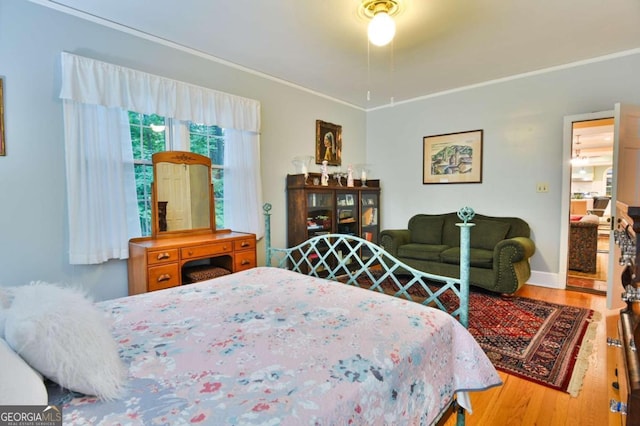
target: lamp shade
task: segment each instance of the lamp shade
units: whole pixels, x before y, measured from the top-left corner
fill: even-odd
[[[371,43],[377,46],[383,46],[389,43],[393,38],[395,34],[395,22],[386,12],[382,11],[375,14],[375,15],[370,22],[368,28],[368,38]]]

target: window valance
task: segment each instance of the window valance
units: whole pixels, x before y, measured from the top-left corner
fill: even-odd
[[[260,105],[258,101],[182,82],[68,53],[62,52],[62,85],[60,98],[93,105],[101,105],[109,108],[115,107],[147,114],[156,114],[181,120],[232,129],[260,133]]]

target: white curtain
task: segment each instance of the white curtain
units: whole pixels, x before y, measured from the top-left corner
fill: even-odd
[[[256,133],[239,131],[229,128],[225,133],[224,162],[225,166],[224,173],[224,221],[225,227],[234,230],[250,229],[259,238],[264,237],[264,222],[261,214],[256,215],[255,212],[262,212],[262,203],[260,159],[259,137]]]
[[[111,64],[63,52],[62,57],[62,87],[60,97],[87,104],[102,105],[147,114],[156,114],[166,117],[208,125],[215,125],[219,127],[260,133],[260,105],[258,101],[241,97]]]
[[[65,144],[67,151],[67,182],[69,202],[70,253],[71,263],[99,263],[111,258],[123,258],[128,256],[128,240],[132,235],[130,214],[137,216],[137,208],[127,207],[128,189],[116,187],[121,185],[135,189],[135,184],[128,181],[129,169],[125,166],[118,172],[109,164],[99,166],[93,163],[108,162],[106,158],[91,157],[91,151],[95,149],[102,155],[114,148],[110,145],[122,145],[123,141],[113,135],[130,137],[128,121],[114,120],[107,111],[119,111],[120,118],[125,117],[128,110],[222,127],[232,137],[224,146],[231,151],[226,157],[231,164],[229,172],[235,182],[232,191],[242,193],[241,197],[234,197],[229,208],[235,230],[255,233],[259,236],[263,235],[260,206],[262,202],[259,163],[260,102],[232,95],[64,52],[61,56],[62,84],[60,98],[64,100],[65,128]],[[99,203],[122,199],[118,213],[115,207],[104,212],[96,210]],[[123,174],[121,178],[106,182],[95,178],[95,174],[105,173],[104,167],[110,172]],[[91,235],[97,227],[103,227],[102,232],[113,236],[118,242],[105,242]],[[133,162],[129,140],[129,152],[121,151],[123,165]],[[239,140],[240,147],[233,146],[232,140]],[[83,107],[96,107],[93,113]],[[232,195],[225,189],[225,198]],[[235,202],[236,198],[242,198],[242,203]],[[120,220],[113,219],[114,213]],[[109,159],[116,157],[111,153]]]
[[[132,149],[127,112],[118,108],[108,108],[98,105],[91,105],[66,100],[63,102],[64,114],[67,181],[67,198],[69,222],[69,255],[71,264],[92,264],[101,263],[111,259],[124,259],[128,257],[128,240],[134,236],[139,236],[141,232],[137,206]]]

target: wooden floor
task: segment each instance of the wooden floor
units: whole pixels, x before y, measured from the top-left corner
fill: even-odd
[[[602,318],[597,327],[594,349],[580,394],[575,398],[567,394],[500,372],[503,382],[502,386],[482,392],[470,393],[474,412],[466,415],[466,424],[493,426],[505,425],[572,426],[597,426],[621,424],[621,416],[617,414],[610,414],[609,403],[613,372],[613,367],[607,365],[607,317],[615,318],[616,311],[607,311],[606,306],[606,297],[582,292],[559,290],[526,285],[516,295],[558,303],[592,309],[601,313]],[[455,415],[444,424],[448,426],[455,425]],[[610,321],[613,325],[613,332],[615,332],[615,321]]]

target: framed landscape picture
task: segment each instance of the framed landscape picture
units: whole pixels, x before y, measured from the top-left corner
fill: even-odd
[[[482,183],[482,154],[483,130],[468,131],[423,137],[423,184],[473,183]]]
[[[341,166],[342,139],[341,130],[341,126],[319,120],[316,120],[316,164],[321,164],[326,159],[328,165],[337,166]]]

